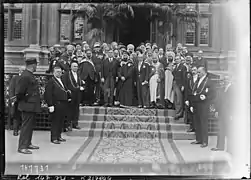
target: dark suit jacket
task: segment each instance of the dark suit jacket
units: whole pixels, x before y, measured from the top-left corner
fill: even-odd
[[[235,108],[234,107],[236,103],[234,101],[235,94],[234,91],[234,86],[232,83],[232,86],[231,84],[225,93],[225,87],[223,88],[218,89],[217,97],[214,102],[215,102],[215,106],[216,112],[218,112],[220,117],[224,118],[229,117],[234,114],[235,110]]]
[[[91,79],[91,80],[95,80],[96,76],[96,71],[94,63],[92,65],[91,63],[87,61],[84,61],[80,63],[79,68],[79,72],[81,80],[86,80],[86,79],[88,76],[89,75]]]
[[[185,89],[185,93],[184,97],[185,101],[189,101],[190,105],[192,103],[192,99],[193,93],[192,93],[194,86],[196,83],[196,81],[194,82],[193,76],[191,72],[187,72],[187,76]],[[197,80],[198,82],[198,78],[197,76]]]
[[[118,68],[118,64],[119,64],[118,60],[117,60],[113,58],[112,62],[109,62],[109,58],[108,58],[104,59],[104,60],[102,64],[101,73],[101,78],[105,78],[113,76],[115,79],[117,76]]]
[[[77,79],[77,83],[73,75],[72,71],[68,71],[70,72],[66,72],[62,77],[62,81],[66,88],[67,89],[71,91],[72,101],[70,102],[74,103],[78,103],[80,99],[80,86],[83,86],[83,84],[78,73],[77,74],[78,78]]]
[[[180,63],[178,67],[176,67],[173,71],[174,80],[175,80],[177,85],[181,87],[182,86],[186,87],[185,86],[186,78],[187,69],[184,65]]]
[[[104,58],[104,54],[101,52],[94,52],[92,57],[93,61],[94,64],[97,72],[98,73],[102,72],[101,71],[102,65]]]
[[[27,70],[24,70],[20,77],[20,78],[17,85],[16,93],[18,104],[18,108],[20,111],[29,112],[41,112],[41,102],[39,90],[39,86],[37,81],[33,73]]]
[[[48,82],[45,88],[44,98],[49,107],[51,106],[55,106],[59,101],[63,101],[67,102],[70,97],[68,92],[67,94],[67,90],[66,87],[62,87],[62,86],[58,80],[53,76]]]
[[[163,64],[162,65],[164,66],[164,69],[166,69],[168,65],[167,58],[164,56],[161,57],[163,58],[160,58],[159,62]]]
[[[20,76],[18,75],[14,75],[16,76],[13,76],[10,82],[9,89],[9,93],[10,97],[12,97],[16,95],[16,88],[18,84],[19,79],[20,81]]]
[[[142,63],[139,71],[138,64],[139,63],[136,63],[135,68],[135,70],[137,78],[139,81],[141,83],[145,81],[149,82],[149,72],[150,74],[149,69],[150,71],[149,66],[150,65],[144,62],[142,62]]]
[[[206,76],[199,86],[200,87],[196,87],[199,81],[198,79],[196,83],[194,86],[192,93],[193,94],[191,98],[193,103],[204,103],[202,104],[208,103],[208,104],[212,102],[212,99],[213,101],[216,95],[215,92],[215,88],[213,82]],[[202,94],[206,96],[206,98],[205,100],[201,100],[200,97]],[[197,95],[194,95],[195,94]]]

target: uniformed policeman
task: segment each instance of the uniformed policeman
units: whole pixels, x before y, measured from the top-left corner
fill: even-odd
[[[28,59],[24,62],[26,63],[26,68],[21,75],[20,79],[17,85],[16,98],[17,96],[18,105],[18,109],[21,111],[22,115],[22,121],[23,119],[19,140],[18,151],[19,153],[28,154],[32,154],[32,152],[28,149],[39,149],[39,147],[37,146],[32,145],[31,140],[32,142],[32,135],[36,120],[35,119],[36,113],[42,112],[41,111],[41,102],[38,83],[33,73],[36,71],[37,65],[37,60],[34,58],[30,58],[32,59]]]

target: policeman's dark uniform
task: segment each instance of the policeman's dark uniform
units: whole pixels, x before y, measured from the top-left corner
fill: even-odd
[[[38,149],[39,147],[34,146],[31,144],[33,129],[35,125],[36,121],[35,119],[36,113],[42,112],[41,111],[41,102],[38,83],[34,76],[33,72],[30,71],[26,69],[21,75],[19,82],[18,82],[16,94],[18,103],[18,108],[22,113],[22,120],[23,120],[19,139],[18,152],[26,154],[30,154],[33,153],[27,149]],[[26,59],[26,66],[30,65],[37,64],[36,58]]]

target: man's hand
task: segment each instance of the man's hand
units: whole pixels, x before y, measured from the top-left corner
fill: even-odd
[[[188,107],[189,105],[189,101],[185,101],[185,103]]]
[[[190,110],[193,114],[194,110],[193,107],[190,107]]]
[[[125,77],[122,76],[121,79],[123,81],[125,81]]]
[[[86,81],[82,80],[82,83],[85,84],[85,82]]]
[[[206,96],[202,94],[201,96],[200,94],[200,99],[203,100],[207,99],[206,98]]]
[[[81,86],[80,89],[80,91],[84,91],[84,87]]]
[[[68,99],[68,102],[71,102],[71,99]]]
[[[159,83],[162,81],[158,78],[157,81]]]
[[[182,86],[181,89],[181,91],[184,91],[184,86]]]
[[[104,83],[105,81],[105,79],[103,78],[101,78],[101,82]]]
[[[49,112],[51,113],[54,112],[54,106],[49,106],[51,107],[47,107],[49,108]]]
[[[147,81],[146,82],[145,80],[143,83],[142,81],[142,86],[149,83]]]
[[[118,82],[118,77],[117,78],[116,76],[115,81]]]

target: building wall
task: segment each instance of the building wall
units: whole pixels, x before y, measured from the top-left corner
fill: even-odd
[[[23,27],[23,39],[19,40],[11,41],[5,40],[5,59],[9,60],[13,64],[22,64],[19,59],[23,58],[22,50],[26,48],[31,44],[37,44],[42,47],[42,49],[55,44],[61,43],[60,40],[60,14],[58,10],[60,9],[60,3],[51,3],[49,4],[24,4],[23,9],[22,19]],[[233,39],[234,31],[234,27],[231,23],[231,19],[229,18],[227,10],[224,5],[219,3],[214,5],[213,3],[211,11],[212,14],[210,26],[210,47],[202,46],[187,46],[190,51],[195,52],[201,49],[205,52],[205,56],[207,56],[211,62],[214,62],[215,69],[219,65],[220,61],[224,61],[229,53],[229,50],[234,50],[234,43]],[[184,23],[178,23],[177,34],[176,41],[184,44],[185,36],[185,27]],[[157,42],[160,46],[164,46],[164,37],[165,29],[160,29],[159,24],[160,23],[156,22],[157,29],[161,32],[156,34]],[[113,36],[113,32],[109,30],[110,31],[106,31],[106,38],[109,42],[112,41]]]

